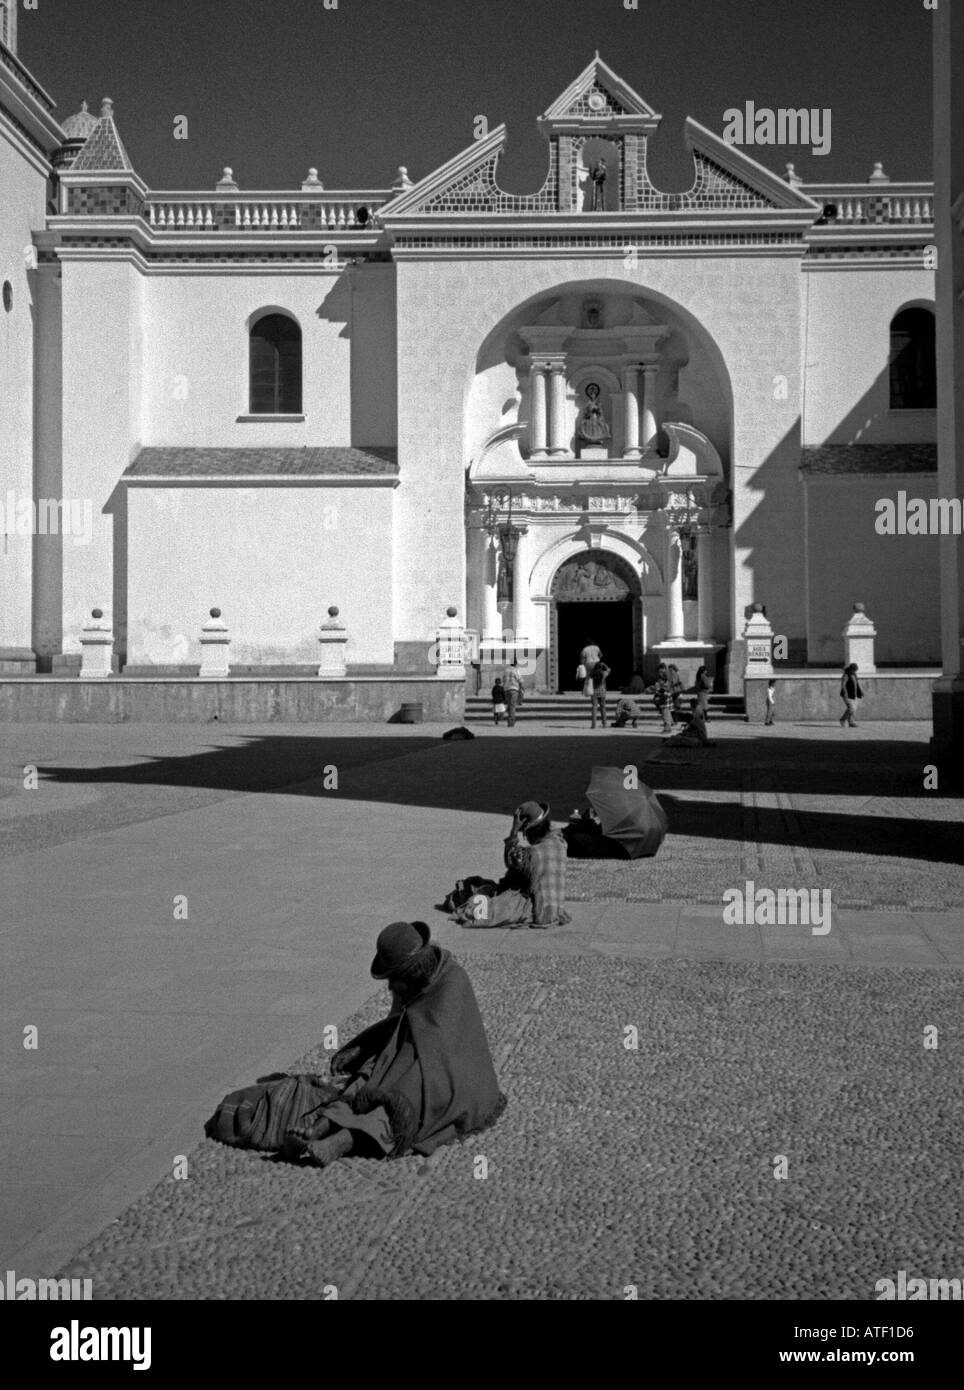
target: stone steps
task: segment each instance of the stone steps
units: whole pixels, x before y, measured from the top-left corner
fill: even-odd
[[[584,724],[589,722],[589,699],[578,693],[556,694],[527,694],[523,704],[516,714],[516,722],[531,721],[562,722],[568,724]],[[711,695],[709,705],[709,717],[711,721],[720,719],[744,721],[745,717],[743,699],[738,695]],[[491,698],[487,695],[467,695],[465,719],[467,724],[492,724]],[[641,712],[637,727],[650,726],[655,730],[662,728],[662,720],[653,706],[649,696],[637,697],[636,702]],[[607,718],[615,718],[616,705],[621,696],[612,692],[607,699]],[[688,711],[692,704],[692,697],[686,699],[683,708]]]

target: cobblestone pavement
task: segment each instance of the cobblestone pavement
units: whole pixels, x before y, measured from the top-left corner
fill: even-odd
[[[820,1172],[842,1221],[866,1172],[883,1183],[874,1200],[910,1204],[903,1225],[882,1207],[876,1232],[898,1233],[923,1274],[955,1274],[944,1258],[961,1225],[940,1189],[941,1242],[925,1199],[938,1180],[913,1188],[904,1146],[932,1173],[922,1136],[959,1117],[957,1084],[922,1092],[913,1068],[924,1024],[945,1019],[964,964],[964,802],[925,788],[926,726],[782,727],[773,732],[720,721],[716,749],[673,750],[651,735],[528,727],[444,744],[438,727],[7,726],[0,740],[0,1001],[14,1028],[38,1026],[40,1049],[5,1051],[0,1077],[20,1090],[17,1129],[1,1141],[0,1235],[7,1268],[48,1275],[189,1152],[205,1116],[225,1091],[281,1066],[367,999],[373,935],[392,917],[425,917],[477,978],[514,1106],[482,1150],[446,1150],[414,1183],[414,1165],[343,1164],[324,1181],[204,1144],[192,1160],[190,1182],[164,1184],[95,1241],[98,1289],[141,1288],[164,1261],[163,1288],[199,1287],[195,1256],[244,1266],[263,1243],[266,1263],[245,1276],[267,1287],[283,1267],[317,1297],[317,1277],[366,1297],[434,1277],[447,1296],[479,1296],[481,1279],[501,1270],[504,1296],[549,1296],[547,1267],[500,1265],[498,1220],[526,1227],[525,1203],[543,1215],[528,1244],[555,1241],[556,1296],[608,1297],[629,1283],[664,1290],[646,1279],[667,1252],[716,1251],[737,1211],[748,1241],[776,1214],[779,1248],[794,1183],[744,1188],[717,1139],[747,1117],[747,1135],[767,1137],[786,1106],[801,1105],[793,1137],[807,1174]],[[549,799],[558,817],[579,803],[594,763],[631,765],[669,801],[671,832],[655,860],[570,864],[571,927],[547,933],[463,932],[431,909],[459,875],[496,872],[509,813],[522,798]],[[755,927],[721,930],[721,894],[749,877],[759,885],[831,887],[835,914],[830,936]],[[624,1054],[608,1052],[608,999],[625,1024],[677,1010],[689,1029],[643,1090],[622,1089]],[[858,1170],[806,1098],[822,1096],[843,1075],[834,1125],[879,1124],[887,1158]],[[807,1245],[813,1278],[864,1268],[834,1253],[872,1238],[818,1216]],[[410,1230],[425,1218],[424,1198],[461,1252],[462,1294],[441,1252],[411,1274]],[[335,1243],[308,1275],[293,1271],[299,1212],[323,1230],[366,1232],[356,1250]],[[612,1234],[612,1264],[580,1285],[567,1281],[578,1251]],[[821,1036],[861,1041],[853,1090]],[[766,1262],[760,1297],[780,1291],[778,1252]],[[470,1176],[474,1152],[500,1156],[485,1181]],[[470,1249],[455,1237],[462,1206],[476,1235]],[[172,921],[172,897],[190,899],[190,921]],[[725,986],[738,1006],[728,1013],[713,1004]],[[911,1037],[907,1058],[894,1057],[893,1039]],[[491,1209],[496,1236],[477,1234]],[[956,1017],[940,1036],[960,1039]],[[887,1167],[905,1175],[891,1192]],[[188,1225],[169,1225],[180,1203]],[[905,1139],[900,1107],[914,1117]]]
[[[960,1134],[964,1113],[964,1074],[959,1064],[964,973],[662,962],[494,955],[469,964],[509,1107],[496,1128],[424,1160],[343,1161],[325,1172],[290,1167],[204,1141],[190,1156],[187,1179],[165,1178],[76,1256],[60,1274],[92,1278],[94,1298],[247,1299],[331,1297],[363,1299],[623,1299],[632,1285],[640,1298],[869,1299],[877,1281],[904,1269],[924,1277],[959,1277],[964,1266]],[[380,1016],[388,1001],[382,992],[350,1020],[343,1037]],[[924,1026],[938,1028],[938,1049],[923,1049]],[[302,1059],[303,1070],[325,1065],[320,1050]],[[638,1028],[638,1050],[625,1047],[628,1027]],[[783,1157],[787,1177],[774,1177]]]

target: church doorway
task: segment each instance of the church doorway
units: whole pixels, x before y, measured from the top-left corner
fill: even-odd
[[[581,682],[575,677],[581,651],[589,643],[597,644],[611,670],[608,685],[617,690],[629,682],[635,669],[641,665],[642,650],[640,586],[632,567],[613,553],[587,550],[565,562],[557,572],[552,585],[552,688],[560,693],[580,690]]]

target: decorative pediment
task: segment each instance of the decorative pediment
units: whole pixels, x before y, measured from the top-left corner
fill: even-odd
[[[552,130],[591,130],[598,125],[602,130],[614,126],[624,131],[650,132],[656,129],[661,118],[649,104],[642,98],[600,58],[597,52],[593,60],[574,81],[547,109],[539,119],[540,128]]]
[[[397,196],[379,210],[379,219],[385,221],[391,217],[423,213],[483,213],[504,212],[513,213],[550,211],[554,210],[554,201],[548,185],[533,195],[518,195],[506,193],[499,187],[496,176],[497,165],[506,144],[507,132],[503,123],[483,139],[477,141],[431,174]]]
[[[549,172],[542,188],[531,194],[509,194],[498,185],[497,168],[508,137],[504,123],[380,208],[379,220],[388,227],[398,218],[428,214],[436,217],[527,216],[566,212],[576,216],[710,212],[742,213],[793,212],[819,216],[820,208],[807,195],[689,117],[685,125],[686,142],[694,157],[694,182],[684,193],[663,193],[650,182],[645,146],[662,118],[597,56],[545,113],[537,123],[551,146]],[[598,208],[587,200],[593,155],[587,153],[601,140],[614,147],[608,174],[600,161],[601,182],[592,168],[592,188],[609,178],[619,206],[603,193]]]
[[[810,198],[749,156],[737,146],[727,142],[691,118],[687,118],[685,129],[686,143],[693,153],[696,167],[694,183],[691,189],[681,195],[662,195],[679,198],[683,205],[704,208],[716,207],[789,209],[819,213],[820,209]]]

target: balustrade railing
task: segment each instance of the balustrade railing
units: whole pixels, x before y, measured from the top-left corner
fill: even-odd
[[[348,230],[369,231],[378,209],[391,195],[383,191],[364,191],[358,193],[315,196],[245,196],[216,194],[200,198],[196,195],[164,194],[149,195],[145,202],[145,216],[152,228],[167,232],[246,231]]]
[[[933,190],[931,185],[888,185],[857,189],[852,186],[814,185],[803,184],[800,190],[825,209],[818,225],[827,226],[918,225],[933,223]]]

